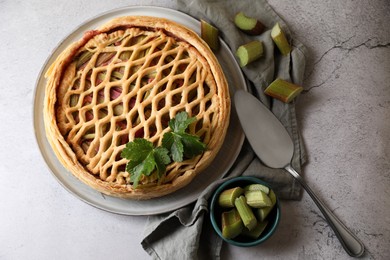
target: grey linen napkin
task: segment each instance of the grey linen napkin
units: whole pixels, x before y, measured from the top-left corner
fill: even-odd
[[[191,15],[196,18],[206,20],[220,29],[221,36],[231,49],[233,53],[241,45],[255,39],[263,41],[265,53],[261,60],[255,62],[242,69],[249,82],[252,93],[260,99],[279,119],[287,129],[294,142],[294,155],[292,161],[293,168],[300,172],[306,156],[297,123],[294,102],[287,104],[270,98],[264,95],[263,91],[275,78],[279,77],[297,84],[302,85],[305,66],[305,59],[306,49],[302,44],[291,38],[291,34],[286,25],[265,0],[177,0],[179,10]],[[164,214],[149,217],[144,233],[144,238],[141,243],[144,249],[155,259],[219,259],[222,242],[212,229],[208,214],[208,200],[218,185],[230,178],[241,175],[256,176],[270,183],[280,198],[285,199],[300,199],[301,188],[291,176],[282,169],[271,169],[263,165],[255,155],[249,144],[245,142],[238,158],[225,178],[214,182],[201,194],[196,202],[180,209]],[[232,22],[234,15],[241,10],[249,16],[256,17],[267,27],[266,31],[259,36],[248,36],[238,30]],[[287,56],[282,56],[275,48],[270,35],[272,27],[278,21],[290,40],[294,50]]]

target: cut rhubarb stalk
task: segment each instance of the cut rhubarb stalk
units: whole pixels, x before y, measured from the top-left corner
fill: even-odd
[[[103,66],[108,65],[108,63],[112,60],[115,55],[115,53],[105,52],[104,53],[100,53],[96,61],[96,66]]]
[[[79,113],[80,112],[76,111],[72,113],[73,120],[74,120],[77,125],[80,121],[79,114]]]
[[[153,70],[149,72],[145,75],[148,77],[151,79],[152,79],[156,78],[157,74],[157,71],[155,70]]]
[[[135,99],[134,97],[130,99],[129,102],[128,109],[130,110],[135,106],[136,102],[136,97]]]
[[[276,23],[273,28],[271,32],[271,37],[278,48],[282,55],[287,55],[290,53],[291,49],[291,47],[286,37],[279,24],[280,23]]]
[[[278,99],[286,103],[288,103],[292,101],[298,94],[302,92],[303,88],[302,87],[289,82],[278,78],[272,82],[265,90],[264,93],[270,96]]]
[[[126,61],[130,59],[132,52],[133,51],[124,51],[119,55],[119,59],[123,61]]]
[[[85,96],[84,97],[83,101],[83,105],[90,104],[92,103],[93,96],[92,92],[91,94],[89,94]]]
[[[79,57],[76,63],[76,67],[79,68],[81,67],[89,61],[93,54],[93,53],[88,51],[84,51]]]
[[[112,71],[111,76],[111,81],[120,80],[122,79],[123,75],[124,74],[119,71]]]
[[[219,30],[215,27],[207,22],[203,20],[201,20],[201,37],[209,46],[213,51],[217,51],[220,47],[219,36]]]
[[[276,197],[275,193],[271,190],[270,189],[269,197],[271,201],[271,206],[257,209],[256,212],[257,216],[259,220],[260,221],[264,221],[275,205],[276,203]]]
[[[107,124],[102,125],[100,129],[100,135],[101,137],[105,135],[110,129],[110,125],[112,124],[109,123],[105,123]]]
[[[218,202],[219,206],[226,208],[230,207],[234,207],[234,203],[236,198],[243,194],[244,190],[240,187],[238,187],[229,189],[223,191],[219,196]]]
[[[122,89],[119,87],[112,87],[110,90],[110,100],[114,100],[118,98],[118,96],[119,98],[122,92]]]
[[[95,137],[95,133],[89,133],[91,134],[87,134],[83,136],[83,139],[86,140],[94,139]]]
[[[243,67],[260,58],[263,54],[263,45],[261,41],[252,41],[239,47],[236,52],[236,55],[239,60],[240,66]]]
[[[97,74],[96,85],[98,85],[102,82],[104,81],[106,74],[106,72],[100,72]]]
[[[269,190],[270,190],[267,186],[260,184],[252,184],[248,185],[244,188],[245,192],[250,191],[255,191],[260,190],[267,194],[267,195],[269,194]]]
[[[235,15],[234,22],[237,27],[244,32],[250,35],[259,35],[264,31],[265,27],[261,22],[254,18],[246,16],[243,12],[240,12]]]
[[[102,89],[98,91],[97,99],[97,103],[100,104],[104,102],[104,90]]]
[[[134,137],[137,138],[143,138],[144,136],[144,129],[142,128],[138,130],[135,132],[135,133]]]
[[[127,47],[129,47],[137,44],[138,43],[142,42],[146,37],[145,35],[138,35],[140,36],[133,37],[129,40],[127,42],[125,45]]]
[[[146,55],[146,51],[144,50],[138,50],[138,53],[136,50],[135,54],[136,52],[136,59],[140,59],[145,57]]]
[[[257,222],[257,220],[248,204],[247,204],[245,196],[242,195],[236,199],[235,202],[235,206],[238,211],[241,218],[243,222],[245,227],[249,230],[251,230],[256,226]]]
[[[87,122],[92,120],[94,117],[93,112],[89,111],[88,110],[85,114],[85,117]]]
[[[175,57],[171,55],[167,55],[164,59],[165,64],[167,64],[173,61]]]
[[[244,228],[242,232],[242,235],[249,237],[253,239],[255,239],[259,238],[262,233],[265,229],[268,224],[268,221],[263,221],[265,222],[258,222],[256,226],[251,230],[249,231],[248,229]]]
[[[249,191],[245,192],[246,201],[249,206],[253,208],[259,208],[268,207],[272,205],[272,203],[270,199],[267,194],[260,190],[256,190],[254,191]]]
[[[146,91],[141,101],[141,102],[144,101],[150,96],[151,90],[150,89]]]
[[[146,120],[147,119],[150,118],[151,114],[151,110],[149,109],[148,109],[144,112],[144,116]]]
[[[87,153],[90,146],[90,143],[92,142],[88,141],[84,141],[81,143],[81,147],[86,155],[86,153]]]
[[[141,65],[136,65],[130,68],[130,75],[132,75],[138,71],[141,67]]]
[[[123,111],[123,107],[122,103],[120,104],[119,104],[113,107],[113,112],[115,116],[122,115]]]
[[[104,109],[100,109],[98,112],[98,118],[100,119],[105,117],[105,115],[106,117],[108,113],[107,109],[103,108]]]
[[[70,101],[70,107],[73,107],[77,105],[79,99],[79,95],[73,94],[72,96],[71,94]]]
[[[225,212],[222,213],[222,236],[227,239],[231,239],[237,236],[242,232],[243,228],[243,223],[237,209],[233,208],[232,210]]]

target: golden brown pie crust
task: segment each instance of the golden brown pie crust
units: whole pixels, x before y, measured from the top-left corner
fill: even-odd
[[[47,137],[56,155],[62,164],[79,179],[91,187],[105,194],[123,198],[140,199],[148,199],[169,194],[185,186],[212,162],[224,141],[230,119],[230,100],[228,86],[219,63],[208,46],[197,34],[185,27],[167,19],[143,16],[118,17],[96,30],[86,32],[83,38],[67,47],[59,56],[46,72],[47,82],[44,107],[44,118]],[[191,116],[197,118],[197,122],[190,125],[189,132],[198,135],[207,146],[207,150],[201,155],[168,165],[165,177],[158,181],[154,175],[142,178],[137,188],[133,188],[129,174],[125,170],[126,160],[119,157],[126,143],[138,137],[148,139],[156,146],[161,144],[163,134],[169,130],[168,121],[181,111],[185,111]]]

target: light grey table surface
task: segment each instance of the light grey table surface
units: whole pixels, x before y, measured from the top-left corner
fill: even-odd
[[[390,5],[388,1],[348,1],[271,0],[270,3],[285,20],[296,38],[306,45],[309,51],[307,70],[304,83],[305,91],[300,97],[298,103],[298,117],[308,154],[309,161],[304,168],[305,179],[334,212],[360,237],[368,249],[364,259],[390,259],[390,33]],[[97,209],[81,201],[62,188],[49,171],[41,155],[35,140],[32,114],[35,83],[39,72],[49,54],[64,37],[85,20],[112,9],[132,5],[154,5],[175,8],[176,1],[74,1],[56,1],[44,0],[20,1],[2,0],[0,4],[0,171],[0,259],[151,259],[140,245],[146,217],[117,215]],[[282,219],[278,230],[270,240],[260,246],[252,248],[241,248],[224,246],[222,259],[247,259],[251,258],[276,259],[349,259],[334,234],[308,196],[304,194],[301,201],[282,202]]]

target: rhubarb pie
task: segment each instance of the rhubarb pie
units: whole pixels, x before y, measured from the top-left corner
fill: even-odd
[[[46,135],[56,155],[65,168],[86,184],[103,194],[132,199],[148,199],[162,196],[173,192],[188,184],[212,162],[221,147],[227,131],[230,115],[230,99],[227,83],[218,61],[206,43],[195,33],[189,29],[172,21],[160,18],[141,16],[129,16],[114,19],[95,30],[86,32],[80,40],[68,46],[56,59],[45,74],[47,81],[44,105],[44,115]],[[182,161],[168,164],[164,177],[159,179],[154,174],[143,176],[135,189],[126,168],[127,160],[121,157],[121,152],[129,142],[137,138],[147,139],[156,146],[161,145],[163,134],[170,131],[168,123],[177,114],[183,111],[197,120],[188,127],[189,134],[197,135],[207,148],[202,154]]]

